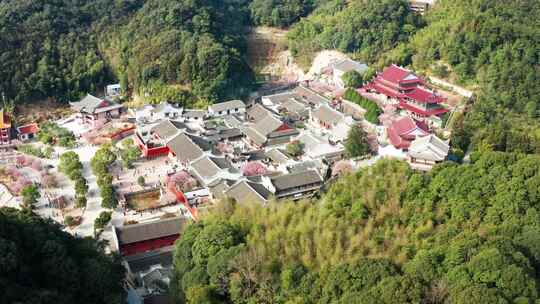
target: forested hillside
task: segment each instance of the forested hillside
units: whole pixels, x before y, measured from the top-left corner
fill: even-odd
[[[101,90],[105,84],[116,79],[120,80],[124,87],[137,94],[149,93],[153,98],[181,102],[190,102],[199,98],[213,100],[246,94],[253,77],[243,58],[245,47],[244,33],[249,22],[249,1],[227,0],[223,1],[203,0],[197,1],[177,0],[173,1],[141,0],[97,1],[80,0],[28,1],[0,1],[0,92],[4,92],[7,99],[19,102],[38,100],[50,97],[60,101],[71,101],[87,93]]]
[[[60,101],[72,100],[87,91],[94,91],[114,77],[97,48],[100,32],[121,23],[140,6],[143,0],[125,0],[119,1],[97,0],[93,1],[81,0],[69,1],[65,0],[43,1],[21,0],[2,0],[0,6],[0,91],[8,99],[17,102],[37,100],[52,97]]]
[[[341,0],[333,0],[319,6],[313,14],[294,25],[288,35],[289,45],[293,55],[299,59],[302,66],[309,67],[312,58],[316,52],[325,49],[335,49],[352,54],[355,58],[371,64],[375,63],[387,52],[393,49],[401,42],[406,42],[423,24],[421,17],[409,10],[407,0],[382,0],[378,1],[362,0],[347,1]]]
[[[426,175],[410,171],[405,163],[394,161],[382,161],[370,169],[366,169],[337,181],[319,203],[277,203],[270,206],[223,204],[202,222],[190,226],[175,246],[176,292],[190,303],[328,303],[532,303],[538,299],[538,272],[540,268],[540,157],[491,152],[481,155],[475,154],[471,165],[445,165]]]
[[[184,0],[170,1],[148,0],[127,25],[109,35],[111,40],[107,42],[116,49],[111,58],[120,57],[110,61],[117,62],[116,67],[123,82],[132,85],[134,90],[142,94],[141,88],[170,101],[185,101],[190,93],[199,98],[214,100],[246,94],[253,77],[243,57],[245,50],[245,31],[249,21],[248,0],[226,0],[222,1],[208,0],[194,1]],[[165,84],[177,84],[166,88]]]
[[[332,0],[254,0],[250,3],[251,17],[255,25],[262,25],[280,27],[286,27],[298,21],[302,17],[306,16],[318,6]]]

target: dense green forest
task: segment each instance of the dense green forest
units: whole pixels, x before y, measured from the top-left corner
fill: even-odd
[[[147,0],[90,1],[86,0],[22,1],[0,1],[0,92],[4,93],[7,99],[20,102],[44,99],[50,97],[60,101],[71,101],[89,92],[99,93],[105,84],[118,79],[124,88],[140,95],[148,95],[176,102],[190,102],[196,99],[215,100],[228,97],[245,95],[253,79],[252,73],[243,58],[245,46],[244,33],[249,22],[248,1],[228,0],[223,1],[207,0],[194,1],[182,0],[169,1]]]
[[[255,25],[262,25],[280,27],[286,27],[298,21],[302,17],[306,16],[318,6],[328,1],[329,0],[254,0],[250,3],[251,19]]]
[[[97,42],[100,32],[119,23],[139,7],[142,1],[132,0],[118,1],[98,0],[94,1],[76,0],[72,1],[62,0],[46,1],[16,0],[5,0],[0,2],[0,91],[6,98],[17,102],[39,100],[51,97],[61,101],[69,101],[88,91],[96,91],[101,85],[115,78],[97,48]]]
[[[76,303],[109,304],[122,303],[124,269],[118,257],[112,257],[104,253],[102,244],[91,238],[76,238],[66,232],[62,231],[60,226],[51,220],[43,219],[29,211],[20,211],[10,208],[0,208],[0,290],[2,290],[2,303],[54,303],[65,304]]]
[[[317,52],[324,49],[336,49],[353,55],[353,57],[371,64],[377,62],[385,52],[392,50],[401,42],[406,42],[423,24],[422,18],[409,10],[408,2],[404,0],[382,0],[378,1],[362,0],[347,1],[343,0],[333,0],[320,5],[308,18],[303,19],[293,26],[288,36],[288,43],[292,54],[296,56],[302,66],[308,67],[313,56]]]
[[[470,165],[445,164],[426,175],[412,172],[406,163],[385,160],[336,182],[319,202],[275,203],[265,207],[254,204],[236,204],[226,201],[201,222],[191,225],[176,244],[174,288],[178,297],[187,299],[188,303],[480,303],[536,303],[539,298],[538,272],[540,268],[540,157],[492,152],[483,154],[474,154]]]
[[[170,1],[148,0],[140,10],[130,19],[129,23],[117,31],[110,34],[111,38],[103,45],[106,50],[110,47],[115,51],[111,56],[123,83],[129,83],[135,90],[142,88],[173,101],[188,101],[190,93],[199,98],[216,100],[248,93],[247,89],[253,77],[249,68],[242,57],[245,52],[245,35],[246,27],[249,23],[248,0],[206,0],[194,1],[186,0]],[[163,86],[166,84],[176,84],[176,86]]]

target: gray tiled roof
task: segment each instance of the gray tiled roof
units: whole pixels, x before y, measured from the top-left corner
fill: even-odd
[[[173,218],[170,218],[153,222],[136,224],[124,226],[116,229],[118,240],[121,245],[142,241],[154,239],[177,234],[180,234],[183,228],[187,223],[188,220],[184,217],[177,217]]]
[[[317,183],[322,183],[323,181],[321,177],[316,170],[310,170],[309,171],[287,174],[275,177],[271,179],[272,182],[277,191],[281,191],[306,185]]]
[[[246,106],[244,102],[240,100],[230,100],[232,101],[228,101],[214,104],[208,107],[214,112],[217,112],[230,110],[235,109],[245,108]]]
[[[320,121],[330,124],[336,124],[340,122],[344,118],[342,114],[326,105],[327,104],[323,104],[316,109],[312,111],[312,116],[319,120]]]
[[[262,135],[266,136],[280,127],[283,123],[280,119],[277,118],[272,115],[268,115],[264,117],[264,118],[254,124],[253,128],[255,129]]]
[[[321,139],[312,134],[308,133],[304,133],[297,138],[297,140],[304,144],[304,148],[305,150],[309,150],[313,149],[322,144],[322,143]]]
[[[244,130],[244,131],[247,137],[257,144],[260,145],[264,144],[265,143],[267,139],[266,136],[265,136],[261,134],[253,127],[249,127]]]
[[[168,141],[167,145],[171,151],[175,154],[178,160],[183,161],[191,161],[196,159],[203,155],[204,151],[208,151],[210,148],[208,143],[203,140],[198,140],[194,141],[193,139],[200,139],[199,137],[191,136],[185,133],[180,133]]]
[[[290,160],[289,159],[284,153],[277,149],[271,149],[265,153],[273,162],[281,164],[286,162]]]
[[[322,96],[310,89],[306,87],[302,86],[299,86],[294,89],[294,91],[297,97],[301,97],[305,102],[316,105],[321,104],[325,104],[330,102],[330,100]]]
[[[255,121],[258,121],[269,115],[272,115],[273,112],[268,109],[261,104],[255,104],[247,110],[247,116],[251,119]]]
[[[283,93],[280,93],[272,95],[263,96],[262,98],[264,98],[270,100],[273,104],[277,105],[282,103],[291,98],[293,98],[297,95],[293,92],[287,92]]]
[[[255,150],[251,151],[245,152],[242,154],[248,156],[248,160],[251,161],[261,160],[265,160],[268,158],[264,151],[265,150]]]
[[[305,113],[308,109],[308,107],[304,104],[300,102],[293,98],[290,98],[282,103],[282,107],[286,109],[288,112],[295,113],[301,115]]]
[[[206,114],[206,112],[202,110],[184,110],[182,116],[190,118],[194,117],[201,118],[205,116]]]
[[[112,106],[117,104],[109,100],[104,99],[96,97],[88,93],[85,97],[78,102],[73,102],[72,101],[71,106],[78,111],[84,111],[88,113],[94,113],[98,108]],[[103,106],[99,106],[103,104]]]
[[[190,166],[192,171],[201,178],[206,179],[215,176],[218,172],[219,174],[220,168],[207,156],[205,156],[193,162]]]
[[[214,176],[220,172],[220,170],[229,170],[233,168],[231,163],[227,159],[223,158],[205,156],[193,162],[191,165],[192,170],[201,178],[206,179]]]
[[[242,121],[237,117],[233,115],[228,115],[223,117],[223,121],[224,121],[226,125],[232,128],[238,128],[242,126]]]
[[[291,166],[287,166],[290,173],[298,173],[307,171],[312,170],[320,170],[320,169],[325,167],[324,163],[320,160],[307,160],[309,161],[305,161],[293,164]]]
[[[186,133],[186,134],[190,139],[190,140],[198,146],[204,151],[208,151],[211,150],[212,146],[212,144],[208,141],[206,140],[202,137]]]
[[[208,132],[205,134],[207,138],[207,139],[211,140],[220,141],[226,139],[232,139],[237,138],[243,136],[243,134],[241,130],[237,128],[229,128],[227,129],[223,129],[218,131],[212,132]]]
[[[131,272],[135,273],[148,270],[152,266],[160,264],[164,267],[171,267],[173,259],[172,252],[173,246],[168,246],[159,249],[148,252],[140,253],[124,257],[124,259],[128,262]]]
[[[151,132],[153,132],[157,134],[160,138],[165,139],[166,139],[177,134],[180,130],[185,130],[189,128],[183,123],[178,121],[167,120],[163,120],[151,128]]]
[[[449,145],[445,142],[436,136],[431,134],[427,136],[418,138],[413,141],[410,145],[408,155],[414,158],[427,160],[434,161],[441,161],[445,160],[448,154],[449,149]]]
[[[212,194],[214,198],[220,199],[224,197],[225,197],[225,193],[235,182],[236,181],[225,179],[220,179],[207,186]]]
[[[228,189],[225,193],[226,196],[234,199],[239,202],[246,202],[255,201],[265,203],[271,195],[272,193],[262,185],[257,183],[253,183],[245,180],[239,182]]]

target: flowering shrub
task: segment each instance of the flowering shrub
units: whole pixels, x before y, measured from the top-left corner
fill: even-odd
[[[23,188],[32,184],[31,181],[26,178],[21,176],[21,177],[16,180],[11,186],[11,190],[15,193],[19,195]]]
[[[345,160],[340,160],[333,165],[332,170],[332,176],[341,175],[347,173],[352,172],[352,166],[350,162]]]
[[[42,164],[42,163],[39,159],[35,159],[31,162],[30,167],[33,169],[37,171],[41,171],[43,167]]]
[[[169,188],[176,187],[174,188],[181,190],[179,191],[185,192],[189,191],[195,187],[197,183],[195,179],[191,177],[191,175],[185,171],[181,171],[172,175],[166,180],[167,188]]]
[[[219,142],[216,147],[219,152],[224,153],[232,153],[234,151],[232,146],[228,144],[223,142]]]
[[[267,173],[267,169],[262,163],[254,161],[255,162],[248,162],[242,166],[242,174],[245,176],[256,176],[263,175]]]

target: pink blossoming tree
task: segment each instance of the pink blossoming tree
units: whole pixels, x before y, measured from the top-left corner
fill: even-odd
[[[350,162],[345,160],[340,160],[333,165],[332,170],[332,176],[342,175],[343,174],[352,172],[352,166]]]
[[[266,174],[268,172],[266,167],[261,163],[256,161],[251,161],[253,162],[248,162],[242,166],[242,174],[245,176],[258,176]]]
[[[195,187],[197,183],[195,179],[185,171],[181,171],[171,176],[166,180],[167,188],[171,188],[174,187],[179,190],[183,192],[185,192],[189,191]]]

